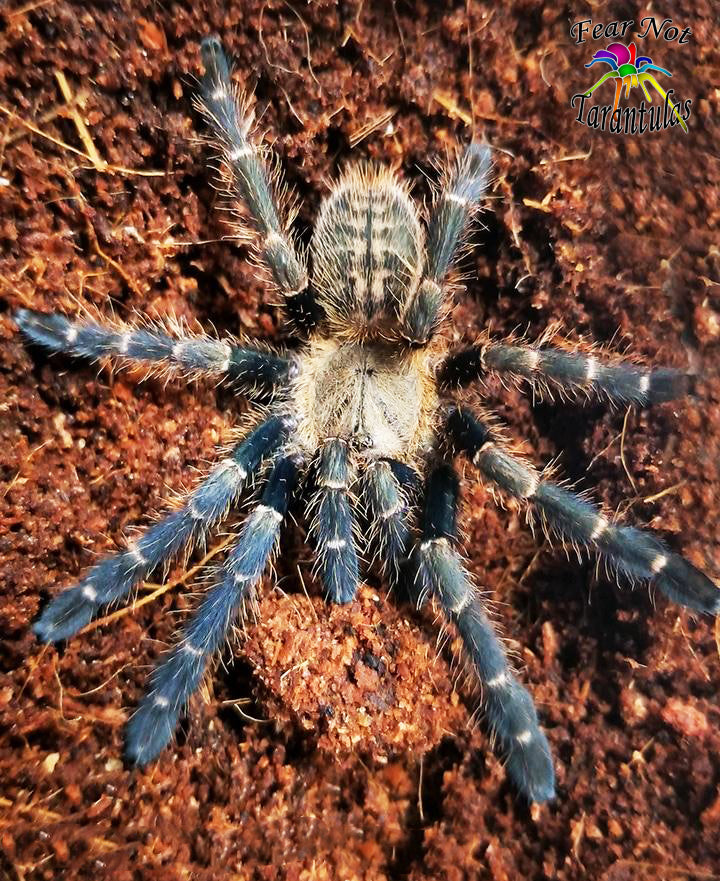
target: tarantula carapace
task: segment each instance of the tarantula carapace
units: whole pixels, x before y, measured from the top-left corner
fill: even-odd
[[[223,179],[236,206],[243,205],[245,232],[253,233],[257,256],[280,293],[295,329],[305,337],[300,348],[284,354],[146,325],[140,327],[20,310],[15,319],[30,340],[50,350],[93,359],[116,356],[125,364],[140,362],[184,374],[210,374],[232,381],[247,397],[269,400],[251,428],[186,499],[122,552],[98,562],[77,585],[54,597],[33,626],[41,640],[52,643],[72,636],[105,606],[123,599],[156,568],[201,542],[237,504],[249,480],[259,477],[259,498],[245,520],[217,578],[177,641],[152,674],[148,692],[127,726],[127,755],[139,765],[151,761],[171,739],[179,717],[265,570],[293,494],[304,494],[319,573],[330,602],[352,602],[358,585],[360,552],[374,549],[392,586],[402,581],[418,602],[431,595],[459,636],[470,665],[482,685],[485,716],[515,783],[530,800],[544,801],[554,794],[554,771],[549,747],[529,694],[513,673],[478,590],[473,586],[457,549],[456,515],[459,487],[451,462],[454,455],[467,456],[484,481],[533,510],[545,528],[572,546],[594,550],[630,579],[648,579],[673,600],[698,611],[718,612],[720,593],[714,583],[650,532],[619,524],[586,499],[549,480],[531,464],[510,452],[489,419],[453,402],[451,392],[491,371],[572,393],[597,393],[612,399],[647,404],[669,400],[686,392],[685,374],[671,369],[647,370],[588,349],[487,339],[451,354],[440,329],[448,313],[448,277],[470,221],[487,189],[491,164],[489,147],[473,142],[451,166],[434,201],[426,231],[406,187],[390,171],[371,165],[352,165],[321,204],[310,252],[312,271],[293,242],[278,176],[255,135],[251,105],[236,93],[219,39],[207,38],[202,47],[205,70],[198,102],[221,154]],[[356,528],[356,499],[372,524],[365,537]]]

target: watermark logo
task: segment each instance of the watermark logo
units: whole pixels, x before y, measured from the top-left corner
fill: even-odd
[[[585,68],[589,68],[596,64],[606,64],[611,68],[585,91],[573,95],[570,106],[578,110],[576,121],[589,127],[611,132],[636,135],[680,125],[686,134],[688,130],[686,122],[690,115],[692,101],[676,102],[673,98],[674,90],[662,88],[653,71],[671,78],[672,72],[654,63],[649,55],[639,55],[635,43],[612,42],[603,49],[597,50]],[[640,24],[645,26],[644,30],[636,35],[638,39],[645,38],[653,29],[656,37],[663,35],[667,42],[677,38],[679,43],[686,42],[691,30],[687,28],[681,33],[677,27],[666,27],[673,22],[667,18],[659,27],[653,18],[647,17]],[[608,25],[595,25],[592,29],[593,39],[622,35],[635,22],[613,22]],[[589,98],[604,84],[613,81],[615,88],[614,103],[605,105],[589,104]],[[642,99],[639,107],[620,107],[623,86],[625,89],[625,99],[629,99],[631,88],[640,87],[648,104]],[[575,23],[571,28],[571,36],[577,36],[576,43],[582,43],[590,29],[591,19]],[[655,92],[660,96],[662,103],[652,104]]]

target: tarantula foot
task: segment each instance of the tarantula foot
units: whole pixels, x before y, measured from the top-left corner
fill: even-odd
[[[68,639],[89,623],[97,610],[97,606],[92,599],[88,598],[87,591],[92,589],[88,584],[65,590],[52,600],[45,608],[40,616],[32,625],[32,630],[41,641],[47,643],[53,643]]]

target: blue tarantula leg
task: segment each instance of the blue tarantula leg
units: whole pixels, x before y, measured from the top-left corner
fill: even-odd
[[[504,649],[485,611],[482,595],[471,582],[453,545],[457,537],[456,517],[458,493],[458,479],[450,465],[442,464],[432,470],[427,481],[422,541],[417,548],[418,571],[423,587],[432,594],[455,626],[461,638],[464,650],[482,685],[484,710],[489,727],[498,740],[506,761],[507,770],[514,783],[531,801],[541,802],[554,796],[554,771],[549,744],[540,726],[531,696],[516,678],[509,666]]]
[[[259,391],[268,392],[287,382],[291,365],[287,359],[259,350],[242,347],[206,336],[194,336],[172,337],[159,328],[104,325],[85,319],[73,320],[59,313],[45,314],[20,308],[13,317],[23,333],[34,343],[54,353],[64,353],[93,360],[112,356],[121,358],[124,364],[156,365],[162,369],[187,374],[215,374],[226,378],[246,392]]]
[[[209,661],[225,640],[228,632],[245,601],[251,597],[273,551],[297,479],[297,465],[291,457],[279,459],[272,469],[260,502],[249,515],[234,546],[223,565],[219,582],[211,589],[196,611],[178,643],[166,654],[151,676],[149,689],[127,726],[125,751],[128,758],[140,766],[155,758],[171,739],[183,708],[199,685]]]
[[[308,286],[308,276],[305,262],[298,254],[288,230],[289,222],[281,218],[277,203],[282,200],[284,189],[276,167],[272,166],[272,176],[268,172],[262,147],[253,137],[254,115],[247,100],[238,94],[232,83],[229,64],[218,36],[210,36],[201,42],[201,51],[205,72],[201,82],[201,94],[195,105],[205,117],[221,151],[230,194],[245,204],[259,238],[258,246],[259,252],[284,300],[289,316],[302,331],[310,332],[323,315]]]
[[[101,608],[124,597],[153,571],[183,551],[204,540],[209,530],[225,517],[229,508],[238,498],[249,476],[257,470],[263,458],[272,453],[285,438],[287,429],[282,419],[273,417],[262,424],[235,446],[229,456],[216,465],[205,480],[187,498],[183,506],[172,512],[152,526],[123,552],[107,557],[91,569],[79,584],[62,592],[49,603],[33,626],[34,633],[44,642],[56,642],[69,638],[91,621]]]
[[[556,388],[562,393],[576,394],[580,393],[601,395],[611,400],[648,405],[677,399],[687,394],[689,389],[689,376],[684,371],[671,368],[643,369],[627,362],[604,363],[592,354],[578,351],[574,352],[546,345],[527,345],[487,342],[452,354],[445,362],[440,371],[440,382],[450,386],[464,386],[492,371],[528,380],[534,386]]]
[[[679,555],[671,551],[665,543],[653,534],[633,527],[615,524],[595,505],[565,488],[545,480],[537,469],[506,451],[488,426],[467,410],[459,408],[450,415],[447,428],[456,450],[469,456],[483,477],[508,494],[533,506],[544,527],[575,547],[586,546],[607,558],[614,568],[632,579],[649,579],[672,601],[698,611],[716,614],[720,611],[720,591],[710,578]]]
[[[410,510],[414,507],[421,490],[420,476],[414,468],[397,460],[380,460],[367,468],[363,478],[363,495],[371,520],[371,542],[390,586],[403,599],[420,608],[427,597],[419,578],[417,560],[412,550],[412,533],[409,523]]]
[[[408,523],[409,509],[408,489],[410,493],[417,480],[417,472],[402,463],[377,460],[368,465],[363,475],[362,482],[363,495],[370,517],[371,541],[383,572],[392,588],[397,586],[411,543],[411,531]]]
[[[358,588],[359,566],[353,536],[354,520],[350,504],[349,485],[351,475],[346,442],[337,437],[325,442],[322,448],[316,476],[317,488],[311,504],[314,514],[310,527],[310,534],[315,543],[318,557],[318,567],[329,601],[342,604],[352,601]]]
[[[486,144],[471,143],[465,150],[449,174],[445,185],[434,203],[428,229],[427,254],[427,264],[424,277],[415,295],[410,301],[403,317],[404,335],[413,346],[422,346],[427,344],[438,328],[445,301],[444,288],[447,276],[461,244],[471,218],[477,212],[481,200],[488,186],[491,167],[491,150]]]

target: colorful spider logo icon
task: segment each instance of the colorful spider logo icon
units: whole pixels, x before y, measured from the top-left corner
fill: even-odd
[[[617,110],[623,85],[626,87],[626,98],[629,97],[631,87],[641,86],[648,102],[652,103],[652,98],[645,83],[650,82],[673,111],[683,129],[687,133],[687,126],[672,101],[667,99],[667,94],[648,70],[656,70],[669,76],[673,76],[669,71],[654,64],[649,56],[636,57],[636,47],[634,43],[626,46],[621,43],[611,43],[606,49],[597,51],[590,62],[584,66],[589,67],[598,62],[608,63],[613,69],[602,77],[584,94],[588,98],[596,88],[610,78],[614,78],[616,90],[613,108],[613,113]]]

